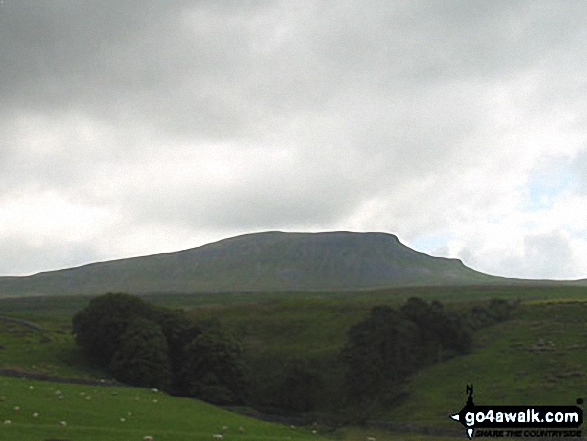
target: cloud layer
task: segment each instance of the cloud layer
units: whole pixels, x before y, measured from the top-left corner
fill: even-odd
[[[94,2],[6,0],[0,10],[0,185],[0,275],[20,275],[108,259],[184,249],[235,234],[272,229],[291,231],[353,230],[393,232],[406,244],[433,254],[461,258],[470,267],[493,274],[535,278],[587,278],[587,154],[585,55],[587,6],[579,2],[552,3],[547,1],[443,2],[411,1],[381,2],[334,1],[314,2],[154,1]]]

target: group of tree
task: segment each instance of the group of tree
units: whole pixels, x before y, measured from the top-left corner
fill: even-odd
[[[127,384],[144,387],[156,387],[178,395],[193,396],[218,404],[234,404],[246,402],[247,394],[247,382],[241,347],[236,340],[215,323],[196,323],[181,312],[154,306],[137,297],[120,293],[109,293],[93,299],[86,308],[73,317],[73,331],[77,343],[90,360],[99,366],[108,369],[114,378]]]
[[[482,302],[459,314],[447,310],[442,303],[436,300],[428,303],[420,298],[415,297],[408,299],[398,310],[387,306],[375,306],[364,320],[352,327],[348,330],[347,342],[341,353],[346,372],[345,387],[349,401],[355,409],[355,417],[367,418],[381,406],[389,406],[406,394],[406,380],[419,369],[451,358],[455,356],[469,353],[472,349],[474,331],[509,319],[518,302],[501,299],[493,299],[488,302]]]
[[[512,312],[519,303],[519,300],[510,301],[503,299],[494,298],[487,304],[481,304],[473,306],[467,313],[465,318],[469,327],[474,330],[490,326],[497,323],[507,320],[511,317]]]
[[[472,331],[508,318],[512,308],[508,301],[494,300],[487,304],[480,304],[460,314],[450,311],[439,301],[427,302],[419,298],[411,298],[395,309],[389,306],[374,306],[365,319],[348,329],[346,343],[337,356],[334,352],[322,360],[298,354],[292,358],[244,354],[239,342],[216,323],[196,322],[183,312],[154,306],[132,295],[108,293],[92,300],[87,307],[73,317],[73,330],[77,343],[94,363],[109,370],[113,377],[124,383],[145,387],[156,387],[177,395],[197,397],[216,404],[246,404],[283,413],[300,413],[324,409],[324,403],[330,401],[330,410],[351,410],[356,418],[367,418],[381,406],[389,407],[405,394],[408,378],[421,368],[472,351]]]
[[[443,361],[456,355],[468,353],[472,346],[472,334],[466,322],[454,313],[446,311],[443,305],[437,301],[428,303],[419,298],[410,298],[398,310],[387,306],[378,306],[373,308],[368,316],[349,330],[347,343],[342,351],[342,359],[346,366],[346,378],[345,385],[350,399],[354,406],[367,416],[378,407],[391,405],[405,393],[406,379],[417,370],[434,363]]]

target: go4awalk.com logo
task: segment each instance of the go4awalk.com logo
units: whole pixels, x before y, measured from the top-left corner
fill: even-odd
[[[583,404],[583,400],[578,398],[576,406],[528,406],[520,405],[514,406],[482,405],[475,405],[473,401],[473,386],[468,384],[467,389],[468,398],[464,407],[457,413],[449,416],[454,420],[459,422],[465,427],[467,435],[470,439],[474,437],[522,437],[539,438],[582,437],[582,432],[578,429],[583,421],[583,411],[578,405]]]

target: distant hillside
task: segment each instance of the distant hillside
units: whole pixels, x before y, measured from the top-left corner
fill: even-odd
[[[265,232],[239,236],[183,251],[95,263],[75,268],[42,273],[25,277],[0,277],[0,296],[18,295],[98,294],[110,291],[122,291],[135,294],[156,292],[165,293],[236,291],[258,291],[345,290],[422,285],[447,285],[482,284],[509,280],[483,274],[466,267],[460,260],[434,257],[416,251],[401,244],[396,235],[381,233],[358,233],[346,232],[300,233]]]

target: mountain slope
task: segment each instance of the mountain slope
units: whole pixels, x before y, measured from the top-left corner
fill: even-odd
[[[423,285],[481,284],[507,280],[477,272],[465,266],[460,260],[434,257],[416,251],[401,244],[395,235],[383,233],[357,233],[347,232],[301,233],[265,232],[239,236],[183,251],[95,263],[75,268],[42,273],[24,277],[0,277],[0,296],[15,295],[98,294],[109,291],[123,291],[136,294],[154,292],[307,290],[351,290],[369,288]]]

